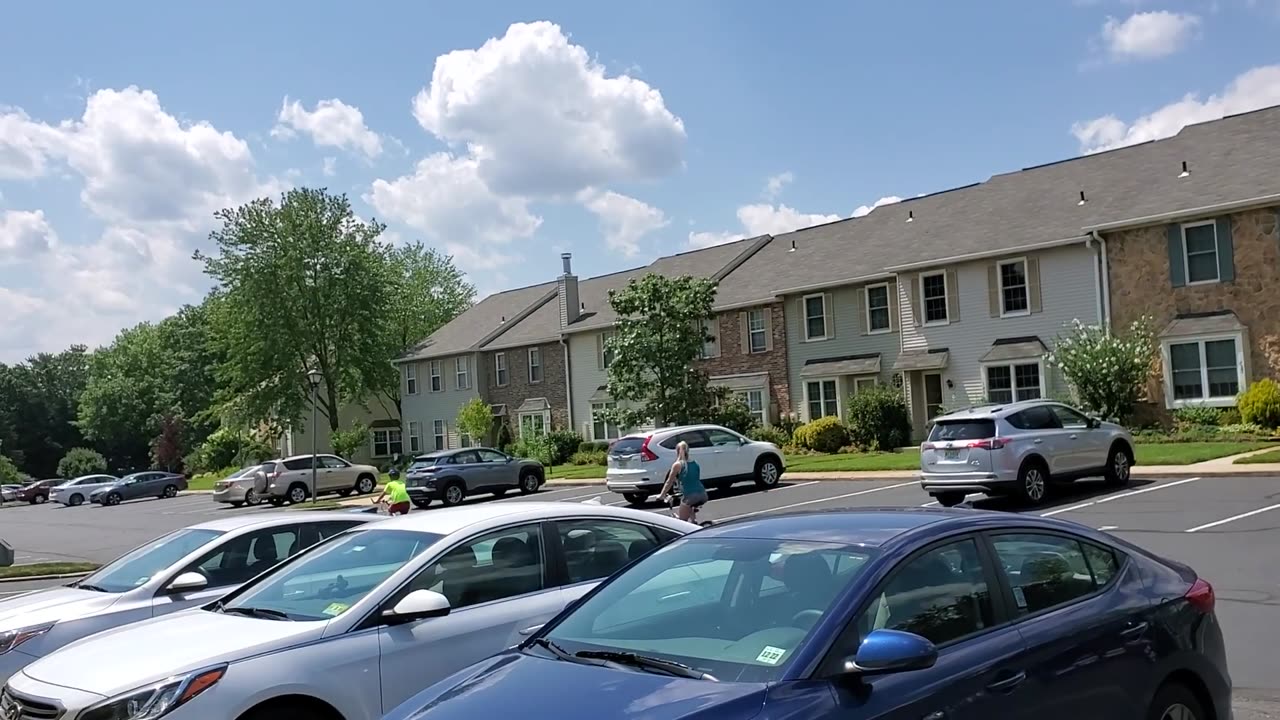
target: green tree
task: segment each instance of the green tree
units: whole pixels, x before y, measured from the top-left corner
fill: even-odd
[[[90,355],[84,346],[78,345],[59,353],[40,353],[12,366],[0,365],[0,449],[21,468],[34,477],[52,476],[60,459],[70,448],[84,444],[84,437],[76,422],[78,404],[86,385]]]
[[[57,477],[71,479],[79,476],[106,472],[107,466],[105,458],[98,452],[88,448],[72,448],[59,462],[57,466]]]
[[[222,400],[236,399],[236,413],[247,420],[283,423],[302,417],[310,403],[309,371],[318,371],[323,380],[317,403],[333,432],[339,429],[339,408],[370,390],[370,378],[385,377],[388,361],[384,311],[392,281],[388,249],[377,240],[385,225],[357,219],[346,196],[305,188],[287,191],[278,202],[262,199],[215,214],[222,226],[211,234],[217,255],[196,254],[208,275],[217,282],[220,301],[214,315],[217,334],[227,357],[218,376],[223,385]]]
[[[21,479],[21,475],[16,465],[11,459],[4,455],[0,454],[0,484],[18,484]]]
[[[474,398],[459,409],[455,422],[457,428],[478,443],[487,443],[493,428],[493,416],[491,407],[479,398]]]
[[[1131,414],[1151,376],[1156,357],[1156,348],[1150,318],[1144,317],[1135,321],[1122,333],[1109,333],[1097,326],[1086,325],[1078,320],[1074,320],[1067,333],[1058,337],[1053,350],[1047,358],[1048,363],[1061,369],[1080,404],[1089,411],[1109,420],[1122,420]]]
[[[624,289],[609,292],[609,301],[618,318],[615,332],[607,342],[606,350],[612,358],[607,373],[608,392],[618,406],[609,413],[620,426],[633,427],[652,420],[659,426],[705,421],[715,416],[715,405],[727,396],[721,389],[709,387],[707,376],[695,366],[704,345],[710,339],[703,329],[705,322],[713,318],[712,308],[717,285],[709,279],[689,277],[670,278],[653,273],[630,281]]]
[[[350,429],[332,431],[330,435],[330,443],[335,453],[350,461],[358,451],[368,443],[369,429],[364,425],[357,422]]]

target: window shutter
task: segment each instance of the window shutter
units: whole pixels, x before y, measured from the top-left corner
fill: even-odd
[[[596,347],[596,357],[598,370],[605,370],[604,363],[604,337],[603,333],[597,333],[595,337]]]
[[[921,292],[919,273],[910,276],[909,283],[909,302],[911,307],[913,324],[918,327],[922,324],[922,313],[921,306],[923,302]]]
[[[1029,302],[1030,313],[1039,313],[1043,311],[1040,275],[1040,270],[1038,257],[1028,257],[1026,261],[1027,287]]]
[[[989,315],[993,318],[998,318],[1001,314],[1001,300],[999,288],[999,263],[994,263],[988,266],[988,287]]]
[[[830,339],[836,336],[834,312],[834,299],[831,293],[823,293],[824,311],[824,322],[826,333],[826,337]]]
[[[960,310],[959,295],[957,273],[953,268],[946,270],[947,296],[947,302],[948,322],[956,322],[960,320]]]
[[[869,326],[867,316],[867,309],[869,305],[867,301],[867,287],[863,286],[858,288],[853,294],[853,310],[856,316],[860,335],[866,335],[869,331]]]
[[[766,351],[773,351],[773,336],[772,309],[771,305],[761,308],[764,320],[765,334],[766,343],[765,345]]]
[[[1219,268],[1219,277],[1221,282],[1232,282],[1234,278],[1233,243],[1232,234],[1232,224],[1229,216],[1224,216],[1216,219],[1217,253]]]
[[[739,318],[740,353],[745,355],[750,353],[749,317],[748,311],[739,311]]]
[[[1183,242],[1181,225],[1175,223],[1168,226],[1167,241],[1167,251],[1170,267],[1170,278],[1172,287],[1181,287],[1186,285],[1186,278],[1185,259],[1183,249]]]
[[[891,332],[895,332],[899,330],[900,321],[899,312],[900,312],[897,281],[895,280],[889,282],[888,286],[890,317],[890,328]]]

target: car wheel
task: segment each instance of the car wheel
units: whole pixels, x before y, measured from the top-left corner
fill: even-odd
[[[116,493],[108,493],[103,500],[103,504],[107,506],[114,506],[119,505],[122,499],[120,495]]]
[[[288,492],[288,501],[292,504],[299,504],[306,501],[308,496],[308,491],[303,485],[293,485]]]
[[[44,495],[37,495],[30,500],[31,504],[43,504],[48,501],[48,497]]]
[[[650,495],[645,493],[632,492],[634,493],[624,493],[623,496],[627,503],[633,506],[639,506],[644,504],[649,499]]]
[[[421,500],[413,500],[413,504],[420,509],[427,509],[431,503],[431,499],[423,499]]]
[[[174,498],[178,493],[178,488],[174,485],[167,485],[163,490],[161,497],[163,498],[170,499]]]
[[[966,494],[962,492],[944,492],[933,496],[940,506],[947,507],[953,507],[965,502]]]
[[[1133,462],[1130,451],[1122,445],[1118,443],[1112,447],[1107,462],[1105,478],[1108,485],[1115,487],[1122,487],[1129,484]]]
[[[466,494],[465,490],[462,484],[458,482],[450,483],[445,489],[442,498],[442,502],[447,508],[461,504],[465,500]]]
[[[358,478],[355,490],[358,494],[370,494],[376,489],[376,482],[373,478],[366,475]]]
[[[1186,687],[1176,683],[1169,683],[1159,689],[1146,715],[1147,720],[1205,720],[1207,716],[1198,697]]]
[[[261,498],[252,488],[246,491],[244,503],[249,506],[258,506],[261,502]]]
[[[541,485],[540,479],[534,471],[530,470],[526,470],[520,477],[519,486],[521,493],[526,494],[531,494],[537,492]]]
[[[757,461],[755,472],[755,481],[758,486],[765,489],[773,488],[780,482],[781,470],[778,462],[774,458],[768,457]]]
[[[1018,474],[1017,487],[1017,493],[1020,499],[1025,503],[1033,506],[1041,504],[1047,496],[1049,483],[1049,474],[1042,462],[1034,461],[1024,463]]]
[[[68,499],[68,504],[73,507],[81,505],[84,501],[84,497],[79,494],[74,494]]]

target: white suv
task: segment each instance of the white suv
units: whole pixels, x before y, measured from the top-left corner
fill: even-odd
[[[727,487],[737,482],[751,480],[766,490],[777,485],[784,470],[782,450],[771,443],[754,441],[724,427],[713,425],[692,425],[666,428],[626,436],[614,442],[609,448],[606,486],[611,491],[619,493],[632,505],[642,504],[653,494],[659,492],[675,459],[675,449],[680,440],[688,443],[691,458],[700,465],[702,482],[710,489]]]
[[[936,417],[927,440],[921,446],[921,486],[943,506],[954,506],[964,501],[967,493],[1012,494],[1031,505],[1042,503],[1052,483],[1068,482],[1083,477],[1102,476],[1114,487],[1128,484],[1134,460],[1133,438],[1124,427],[1091,417],[1058,402],[1038,400],[1006,404],[980,406]]]

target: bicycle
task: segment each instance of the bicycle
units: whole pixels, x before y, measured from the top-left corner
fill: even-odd
[[[678,489],[673,488],[668,497],[668,502],[672,517],[678,518],[678,509],[681,503],[682,496]],[[704,503],[699,503],[691,507],[692,513],[687,521],[705,528],[713,525],[712,521],[706,520],[700,522],[698,519],[699,511]]]

